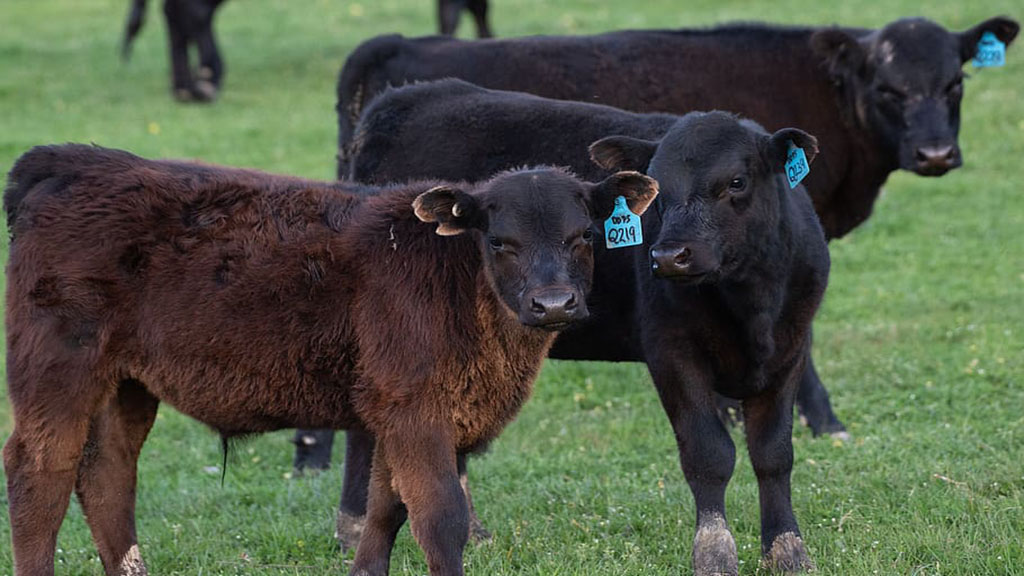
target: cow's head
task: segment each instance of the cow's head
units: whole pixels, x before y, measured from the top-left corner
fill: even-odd
[[[693,112],[683,116],[658,142],[622,136],[611,136],[593,143],[590,148],[592,159],[606,169],[641,169],[659,182],[661,225],[651,243],[650,264],[655,276],[691,283],[714,282],[733,276],[752,262],[768,260],[778,228],[782,195],[791,193],[784,178],[785,163],[790,142],[804,150],[808,162],[812,161],[818,150],[815,138],[798,129],[788,127],[770,135],[756,124],[722,112]]]
[[[823,60],[859,126],[873,133],[889,158],[898,159],[898,167],[928,176],[938,176],[961,165],[962,161],[957,139],[960,122],[960,104],[963,93],[963,64],[975,56],[979,40],[985,32],[990,32],[1008,46],[1018,34],[1019,26],[1015,21],[1002,17],[991,19],[960,33],[950,32],[926,19],[900,19],[868,35],[856,35],[840,29],[827,29],[816,32],[811,39],[811,47]]]
[[[434,188],[418,196],[414,203],[415,215],[422,221],[439,223],[436,232],[441,235],[473,234],[476,238],[488,278],[501,301],[525,325],[557,331],[588,316],[586,301],[592,283],[594,222],[609,217],[618,196],[623,196],[633,213],[642,214],[657,195],[657,182],[637,172],[619,172],[596,184],[586,183],[559,169],[539,168],[501,173],[489,181],[465,190],[444,186]]]

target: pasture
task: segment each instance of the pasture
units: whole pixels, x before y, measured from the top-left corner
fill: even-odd
[[[869,222],[831,246],[833,265],[829,292],[816,324],[816,361],[837,412],[854,437],[846,444],[796,429],[793,504],[811,554],[822,574],[1024,574],[1024,219],[1024,200],[1018,180],[1024,177],[1024,49],[1013,46],[1003,69],[967,70],[960,140],[965,166],[937,180],[895,173]],[[68,141],[93,142],[150,157],[182,157],[324,179],[334,176],[336,75],[346,55],[361,41],[380,33],[427,34],[435,30],[434,2],[425,0],[233,0],[218,13],[217,28],[228,68],[221,99],[212,106],[179,105],[170,98],[165,34],[156,0],[128,65],[117,59],[126,0],[11,0],[0,5],[0,171],[32,145]],[[548,362],[530,403],[486,455],[471,464],[475,504],[495,540],[466,549],[467,574],[688,574],[693,534],[693,503],[679,466],[671,431],[643,365]],[[316,476],[292,478],[290,430],[234,444],[223,486],[219,437],[165,405],[140,459],[137,519],[142,552],[153,574],[344,574],[348,564],[331,537],[340,484],[337,468]],[[492,0],[492,22],[496,35],[594,33],[625,27],[681,27],[735,20],[878,26],[901,16],[925,15],[954,30],[998,14],[1024,18],[1018,2],[935,3],[850,1],[840,5],[792,0],[753,4],[732,0],[619,3],[590,0]],[[739,550],[742,574],[760,573],[756,483],[737,430],[738,465],[728,493],[729,517]],[[77,503],[73,503],[59,538],[58,574],[98,574],[103,572]],[[427,568],[407,529],[402,531],[392,561],[393,574],[424,574]],[[12,573],[5,492],[0,495],[0,575]],[[5,397],[0,402],[0,441],[13,429]],[[468,38],[474,33],[467,16],[459,33]],[[337,443],[334,461],[340,464],[344,447]]]

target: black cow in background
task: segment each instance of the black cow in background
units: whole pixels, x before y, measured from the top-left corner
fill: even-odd
[[[213,29],[213,21],[216,11],[225,0],[164,0],[163,8],[168,31],[172,72],[172,95],[179,101],[209,102],[217,98],[224,74],[224,64],[218,48]],[[462,10],[469,10],[476,23],[478,35],[482,38],[493,36],[488,21],[488,0],[438,0],[438,17],[440,32],[445,35],[454,35]],[[125,59],[129,58],[132,43],[139,32],[145,19],[147,0],[132,0],[126,26],[122,49],[122,54]],[[190,63],[190,50],[194,45],[200,62],[195,72]]]
[[[727,109],[757,121],[770,130],[797,125],[816,135],[823,144],[819,161],[805,183],[828,239],[842,237],[867,219],[889,173],[901,169],[936,177],[962,164],[957,141],[964,76],[961,67],[974,56],[982,34],[989,31],[1008,46],[1019,32],[1018,22],[998,16],[961,32],[950,32],[933,22],[921,18],[897,20],[877,30],[824,27],[791,27],[761,24],[724,25],[706,29],[618,31],[594,36],[542,36],[471,42],[431,37],[408,39],[395,35],[377,37],[362,44],[348,58],[339,76],[337,108],[339,125],[338,174],[341,179],[349,175],[355,122],[368,101],[388,87],[408,82],[454,77],[488,88],[525,92],[550,98],[600,103],[638,112],[669,112],[679,114],[701,109]],[[835,415],[812,362],[808,366],[796,401],[813,432],[843,435],[845,428]],[[329,431],[300,431],[297,435],[296,466],[326,467],[330,457]]]

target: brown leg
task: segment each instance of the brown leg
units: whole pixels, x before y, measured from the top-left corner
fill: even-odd
[[[362,532],[358,544],[355,560],[350,575],[355,576],[383,576],[388,574],[390,555],[397,533],[408,517],[406,509],[398,494],[393,488],[391,471],[381,450],[374,448],[366,515],[361,527]]]
[[[156,416],[158,400],[150,394],[136,381],[126,380],[121,383],[118,390],[93,421],[85,451],[78,470],[76,492],[82,507],[106,572],[110,576],[142,576],[148,574],[139,552],[135,524],[136,467],[139,454]]]
[[[15,429],[3,449],[3,454],[7,485],[12,548],[14,557],[14,572],[19,575],[46,576],[53,574],[57,535],[67,509],[89,428],[89,419],[97,403],[87,393],[77,396],[67,393],[77,389],[102,391],[102,387],[80,382],[56,382],[51,378],[32,379],[29,383],[20,373],[19,367],[13,365],[8,349],[9,389],[14,409]]]
[[[467,457],[464,453],[457,456],[457,467],[460,484],[464,492],[469,513],[469,539],[477,543],[484,542],[488,542],[492,540],[492,535],[483,524],[476,513],[471,494],[470,486],[468,480]]]

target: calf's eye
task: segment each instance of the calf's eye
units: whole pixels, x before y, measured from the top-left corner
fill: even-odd
[[[591,243],[593,240],[593,233],[589,228],[582,233],[581,237],[584,242]]]
[[[498,238],[494,236],[488,236],[488,242],[490,247],[495,250],[501,250],[504,246],[503,242]]]
[[[746,178],[742,177],[735,177],[729,182],[728,187],[729,192],[734,194],[741,192],[746,189],[747,183]]]

